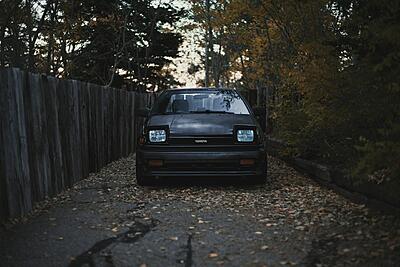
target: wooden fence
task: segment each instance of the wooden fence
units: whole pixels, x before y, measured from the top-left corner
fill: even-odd
[[[83,178],[87,177],[90,172],[95,172],[108,163],[121,157],[127,156],[135,150],[136,132],[138,128],[135,116],[135,108],[151,101],[148,95],[125,91],[72,80],[62,80],[52,77],[29,73],[15,69],[1,69],[0,74],[0,221],[10,217],[17,217],[25,214],[32,210],[33,203],[49,196],[54,196]]]

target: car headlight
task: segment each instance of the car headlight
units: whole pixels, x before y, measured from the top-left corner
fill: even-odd
[[[240,142],[253,142],[254,140],[254,131],[252,130],[238,130],[237,133],[237,141]]]
[[[166,131],[164,130],[150,130],[149,133],[149,141],[153,143],[158,143],[165,142],[166,140]]]

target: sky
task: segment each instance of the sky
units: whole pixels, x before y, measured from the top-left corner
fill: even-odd
[[[188,72],[188,69],[192,63],[198,64],[201,60],[201,56],[198,54],[198,50],[201,49],[197,44],[200,37],[198,33],[189,32],[184,34],[185,39],[180,49],[180,57],[173,60],[173,61],[176,66],[176,72],[175,70],[174,75],[180,82],[184,83],[185,87],[196,87],[196,81],[202,78],[204,72],[200,71],[194,75],[190,75]]]
[[[175,77],[182,83],[184,87],[196,87],[196,81],[203,78],[204,74],[204,71],[200,71],[194,75],[190,75],[188,72],[188,69],[192,63],[199,64],[201,60],[201,56],[197,53],[203,49],[199,45],[200,38],[202,38],[201,32],[194,30],[190,31],[190,32],[177,29],[183,35],[184,39],[183,43],[179,49],[179,53],[180,57],[173,60],[173,64],[176,66],[171,66],[171,70],[173,68],[177,69],[173,73],[174,77]],[[182,0],[161,0],[162,2],[169,3],[173,5],[178,8],[184,8],[189,11],[190,5],[188,1]],[[190,21],[184,18],[180,23],[180,25],[176,25],[180,28]],[[157,0],[156,3],[159,3],[160,0]]]

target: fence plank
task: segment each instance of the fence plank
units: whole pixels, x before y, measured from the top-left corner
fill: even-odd
[[[8,214],[12,217],[20,216],[29,212],[32,208],[32,196],[30,179],[28,154],[27,139],[25,124],[25,114],[23,96],[23,88],[25,84],[25,80],[22,73],[16,69],[8,69],[6,75],[8,75],[6,87],[7,108],[6,113],[6,120],[4,131],[4,135],[2,147],[7,161],[4,165],[8,207]]]
[[[80,116],[80,84],[78,81],[72,80],[69,84],[71,87],[72,107],[71,105],[73,122],[71,132],[72,153],[73,157],[72,159],[73,165],[73,183],[77,182],[83,178],[82,169],[81,137]]]
[[[89,89],[87,84],[83,83],[80,88],[80,97],[79,102],[80,100],[80,125],[81,129],[80,136],[81,157],[82,169],[82,177],[86,177],[90,174],[89,165],[89,109],[88,105],[89,97]]]
[[[8,73],[2,70],[0,73],[0,90],[0,144],[6,144],[6,132],[8,129],[7,125],[9,121],[8,112],[8,91],[7,87],[8,81]],[[8,218],[8,205],[6,183],[6,164],[8,160],[7,154],[4,146],[0,151],[0,218]]]
[[[49,191],[49,195],[54,195],[61,192],[65,188],[63,166],[62,152],[60,132],[59,122],[58,105],[59,105],[57,97],[56,89],[58,85],[58,80],[53,77],[41,77],[47,81],[47,86],[43,86],[44,102],[47,110],[46,114],[47,128],[47,136],[49,147],[50,184]]]
[[[117,112],[116,111],[119,104],[117,97],[116,99],[117,91],[118,90],[113,89],[109,91],[110,95],[109,117],[109,123],[108,125],[110,137],[110,152],[111,160],[114,160],[120,157],[118,153],[118,150],[116,146],[117,144],[117,136],[118,132],[115,126],[116,126],[117,122],[116,120],[117,116]]]
[[[89,101],[89,105],[88,103],[89,111],[89,168],[90,172],[95,172],[98,170],[97,159],[97,145],[96,124],[96,115],[97,91],[94,85],[90,84],[88,85]]]
[[[131,115],[130,122],[131,123],[130,128],[131,128],[129,138],[131,146],[130,153],[134,152],[136,148],[135,143],[136,143],[135,134],[135,127],[136,123],[135,114],[135,94],[132,92],[130,92],[131,98],[130,96],[131,101],[130,106],[130,111]]]
[[[129,116],[128,115],[128,92],[126,91],[121,91],[122,95],[122,101],[121,106],[122,104],[122,120],[121,124],[122,130],[122,143],[121,141],[122,149],[122,156],[125,157],[128,155],[128,142],[127,135],[129,130],[127,126],[128,126],[128,121],[127,121]]]
[[[40,75],[33,74],[27,76],[27,82],[25,87],[24,85],[24,99],[27,137],[29,141],[28,146],[29,166],[31,182],[32,196],[34,201],[38,201],[48,196],[49,192],[50,167],[49,160],[49,149],[47,131],[46,106],[44,102],[43,88],[47,86],[47,85]]]
[[[68,81],[60,81],[57,88],[57,98],[58,104],[59,124],[61,136],[60,141],[61,141],[63,165],[64,181],[66,187],[72,186],[72,179],[73,175],[72,170],[72,156],[70,138],[70,130],[72,122],[71,121],[72,118],[70,108],[70,102],[71,102],[69,94]]]
[[[113,89],[109,89],[104,91],[104,101],[105,101],[104,105],[106,109],[105,118],[104,117],[105,123],[105,139],[106,145],[105,143],[105,148],[106,160],[105,158],[106,163],[108,163],[114,160],[114,158],[112,152],[112,108],[113,102],[112,104],[113,97],[112,93]]]
[[[132,132],[132,112],[131,114],[132,108],[132,94],[133,93],[129,92],[127,94],[127,121],[126,119],[127,126],[126,126],[127,128],[126,135],[127,133],[126,140],[128,154],[132,153],[132,140],[133,140],[131,136]]]
[[[114,119],[112,127],[113,127],[115,136],[113,139],[114,141],[113,146],[115,155],[119,155],[120,154],[119,137],[119,128],[117,127],[119,120],[119,115],[120,117],[119,110],[119,102],[120,104],[119,97],[119,92],[118,90],[114,90],[114,93],[115,105],[113,111],[114,109]]]
[[[99,166],[104,166],[106,163],[104,155],[104,143],[105,145],[104,138],[104,99],[103,101],[104,95],[104,88],[100,87],[98,91],[97,115],[97,131],[98,141],[97,145],[98,145],[97,149],[98,157],[99,162],[98,163]]]

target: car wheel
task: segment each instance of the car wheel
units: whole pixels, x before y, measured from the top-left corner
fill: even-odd
[[[266,175],[262,175],[255,177],[254,182],[256,184],[261,184],[259,185],[264,184],[265,184],[267,180]]]
[[[136,175],[136,180],[138,185],[141,186],[149,186],[154,185],[154,180],[152,178],[148,177],[144,177],[142,173],[141,172],[137,170]]]
[[[154,180],[150,178],[144,178],[140,176],[137,176],[136,179],[138,185],[141,186],[153,186],[154,184]]]

